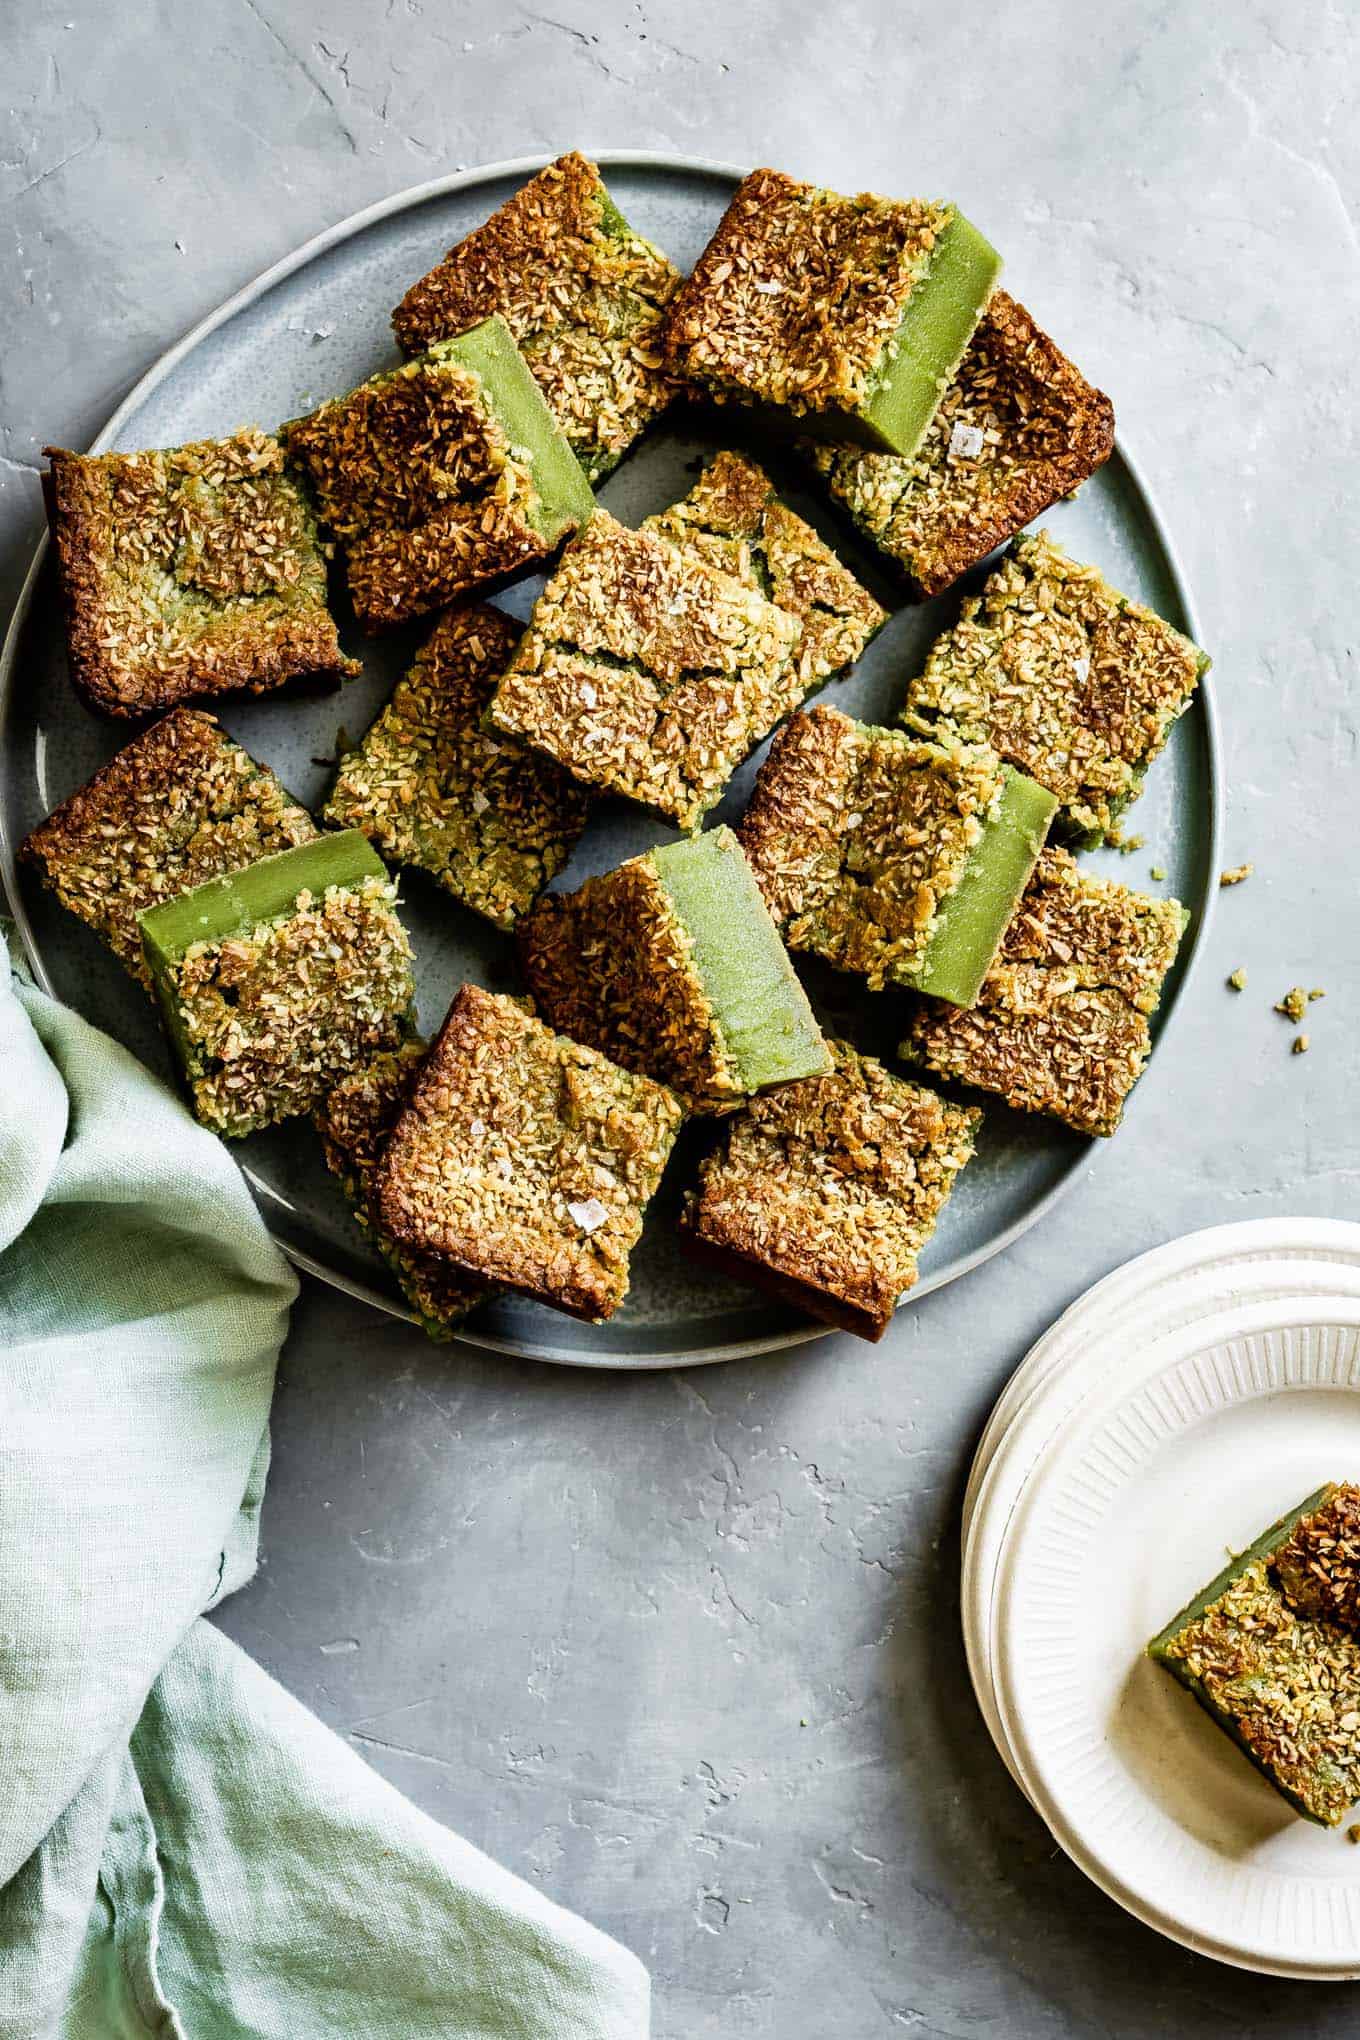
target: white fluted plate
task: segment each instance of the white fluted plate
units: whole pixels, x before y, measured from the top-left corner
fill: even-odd
[[[1022,1785],[1062,1846],[1099,1885],[1139,1918],[1200,1953],[1276,1975],[1339,1979],[1360,1977],[1360,1849],[1296,1817],[1187,1694],[1144,1656],[1145,1643],[1225,1561],[1316,1485],[1360,1471],[1360,1298],[1318,1295],[1251,1302],[1142,1342],[1124,1337],[1105,1378],[1049,1439],[1018,1501],[997,1570],[992,1671],[1001,1731]]]

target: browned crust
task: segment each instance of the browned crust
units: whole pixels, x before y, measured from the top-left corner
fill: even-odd
[[[955,888],[1004,784],[1001,763],[991,751],[927,742],[858,723],[825,705],[797,713],[778,734],[761,769],[738,834],[766,902],[790,949],[820,954],[839,969],[861,973],[875,991],[890,982],[909,982],[927,950],[941,904]]]
[[[557,545],[542,538],[508,506],[504,506],[488,529],[485,512],[474,505],[448,505],[415,528],[378,527],[351,541],[346,550],[348,583],[357,622],[364,631],[375,636],[488,587],[516,572],[547,560]]]
[[[811,1275],[803,1280],[786,1268],[773,1268],[757,1251],[706,1237],[682,1221],[678,1232],[685,1253],[698,1264],[768,1294],[837,1330],[842,1330],[872,1343],[880,1342],[895,1314],[898,1298],[861,1306]]]
[[[688,495],[668,509],[645,519],[642,527],[695,552],[713,566],[747,583],[797,619],[803,630],[797,653],[804,694],[852,664],[888,615],[817,533],[781,500],[768,474],[748,456],[725,450],[717,454]]]
[[[994,357],[1010,404],[1015,408],[1031,441],[1037,440],[1036,421],[1041,417],[1050,430],[1044,452],[1036,451],[989,513],[972,521],[965,512],[944,529],[915,572],[923,595],[936,596],[1063,496],[1070,495],[1109,459],[1114,447],[1115,422],[1113,402],[1104,392],[1091,385],[1021,304],[999,289],[990,300],[972,347]]]
[[[901,1296],[916,1283],[918,1253],[929,1239],[958,1172],[971,1156],[979,1111],[949,1103],[923,1087],[902,1080],[841,1042],[831,1042],[832,1072],[782,1087],[743,1108],[701,1166],[698,1187],[688,1196],[680,1228],[686,1248],[830,1322],[870,1339],[881,1338]]]
[[[120,717],[141,716],[186,701],[242,692],[257,694],[273,690],[294,679],[349,677],[359,668],[342,653],[335,624],[321,600],[301,611],[276,615],[262,623],[243,614],[236,628],[160,674],[119,658],[110,625],[110,606],[118,579],[110,548],[118,513],[114,493],[118,480],[136,464],[197,453],[198,447],[175,448],[168,454],[86,456],[58,447],[46,447],[49,471],[44,478],[44,497],[56,555],[71,677],[82,699],[92,710]]]
[[[1148,1015],[1154,1010],[1181,936],[1184,914],[1175,901],[1141,896],[1111,881],[1089,878],[1062,850],[1048,849],[1043,855],[972,1010],[926,999],[911,1023],[904,1049],[936,1074],[1000,1095],[1014,1108],[1053,1116],[1083,1135],[1107,1138],[1118,1129],[1126,1100],[1151,1051]]]
[[[387,1237],[371,1207],[370,1193],[389,1137],[409,1099],[426,1052],[426,1043],[414,1038],[339,1079],[313,1115],[329,1168],[340,1182],[362,1228],[370,1233],[432,1337],[451,1338],[468,1313],[495,1292],[437,1255],[409,1251]]]
[[[1061,498],[1071,494],[1108,460],[1114,445],[1114,409],[1109,397],[1089,383],[1022,305],[998,287],[992,294],[961,365],[921,446],[911,459],[852,448],[809,444],[804,448],[856,525],[929,598],[943,591]],[[955,425],[978,413],[1001,443],[972,460],[949,451]],[[919,521],[910,535],[901,528],[911,502],[920,502]],[[1005,465],[999,483],[995,474],[998,456]]]
[[[1163,982],[1174,961],[1185,924],[1185,914],[1175,900],[1138,893],[1132,889],[1084,870],[1070,853],[1057,846],[1046,846],[1002,940],[997,964],[1051,963],[1076,972],[1087,985],[1102,985],[1117,992],[1140,1011],[1151,1015],[1157,1006]]]
[[[743,179],[692,274],[670,303],[661,337],[671,371],[720,395],[731,392],[798,410],[854,410],[864,399],[883,350],[897,331],[912,289],[950,215],[950,208],[920,200],[891,200],[868,194],[845,198],[764,167]]]
[[[484,727],[484,714],[520,636],[519,627],[496,608],[473,602],[443,614],[391,699],[356,749],[344,757],[324,814],[334,826],[361,828],[389,861],[423,867],[453,896],[507,931],[566,862],[588,816],[588,800],[581,788],[552,761]]]
[[[676,1092],[693,1112],[728,1111],[744,1093],[693,959],[692,948],[646,856],[590,880],[574,893],[546,895],[518,926],[520,958],[529,992],[557,1031],[599,1050],[623,1067],[655,1077]]]
[[[323,517],[345,544],[347,575],[357,620],[370,633],[385,631],[550,557],[562,534],[540,532],[532,521],[538,498],[533,471],[511,444],[478,375],[438,349],[370,379],[285,427],[288,452],[308,475]]]
[[[804,685],[795,654],[802,634],[797,620],[742,582],[649,531],[628,529],[600,508],[566,548],[548,582],[489,711],[491,723],[553,757],[583,783],[647,803],[689,830],[698,824],[744,756],[801,697]]]
[[[210,713],[178,708],[129,743],[26,837],[19,855],[32,861],[65,907],[91,926],[149,992],[152,984],[142,951],[137,914],[206,881],[311,839],[317,833],[310,816],[290,798],[275,777],[222,732]]]
[[[508,198],[485,222],[449,249],[442,261],[410,287],[391,317],[398,344],[411,355],[499,310],[518,340],[555,311],[550,284],[564,270],[580,273],[582,279],[622,284],[661,308],[682,279],[673,265],[637,235],[624,244],[603,231],[598,220],[605,190],[598,167],[578,151],[559,157]],[[623,244],[633,251],[626,278],[617,275],[617,249]]]
[[[593,479],[613,466],[674,393],[657,356],[659,314],[682,280],[673,265],[639,234],[608,231],[601,218],[609,198],[596,165],[574,150],[539,172],[410,288],[391,318],[399,346],[412,355],[498,311],[505,318],[560,425]]]
[[[1299,1520],[1289,1538],[1275,1550],[1270,1564],[1283,1596],[1298,1613],[1354,1631],[1360,1628],[1360,1487],[1338,1483],[1319,1507]]]
[[[1013,767],[1050,789],[1062,806],[1065,826],[1095,841],[1109,835],[1190,700],[1206,662],[1194,643],[1152,611],[1127,599],[1093,566],[1071,559],[1043,529],[1017,538],[977,595],[964,602],[958,621],[936,639],[920,672],[910,681],[901,719],[910,727],[949,730],[960,739],[990,742]]]
[[[613,1315],[627,1294],[629,1255],[642,1230],[642,1213],[661,1175],[682,1116],[680,1104],[667,1090],[552,1032],[515,1001],[466,984],[457,995],[379,1165],[374,1197],[385,1230],[406,1247],[445,1255],[465,1270],[590,1322]]]

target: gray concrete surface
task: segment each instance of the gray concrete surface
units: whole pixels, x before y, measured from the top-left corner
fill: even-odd
[[[971,1703],[956,1625],[957,1511],[968,1455],[989,1403],[1032,1339],[1079,1289],[1126,1257],[1191,1226],[1269,1212],[1355,1213],[1360,1175],[1357,1129],[1355,530],[1357,33],[1344,6],[987,5],[627,4],[326,0],[33,0],[0,15],[0,596],[10,596],[40,521],[35,463],[45,439],[81,444],[158,351],[235,286],[320,227],[384,194],[457,165],[561,146],[645,146],[780,163],[840,186],[948,192],[977,214],[1007,254],[1011,282],[1114,400],[1179,538],[1204,619],[1226,731],[1228,860],[1254,859],[1256,879],[1222,898],[1209,954],[1129,1125],[1064,1208],[1006,1257],[905,1314],[879,1350],[832,1338],[785,1359],[647,1379],[592,1378],[447,1353],[310,1287],[298,1307],[279,1392],[263,1573],[222,1624],[423,1806],[633,1945],[653,1965],[659,2040],[869,2040],[869,2036],[1353,2032],[1360,2006],[1352,1992],[1251,1980],[1181,1953],[1127,1920],[1068,1865],[1007,1781]],[[1301,1059],[1270,1003],[1294,981],[1328,986]]]

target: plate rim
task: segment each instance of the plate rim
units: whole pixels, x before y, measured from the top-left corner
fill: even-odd
[[[1033,1534],[1045,1481],[1058,1477],[1067,1425],[1051,1436],[1028,1480],[997,1569],[1000,1608],[993,1668],[998,1711],[1025,1793],[1061,1847],[1092,1882],[1138,1920],[1196,1953],[1252,1972],[1320,1982],[1360,1979],[1360,1934],[1350,1953],[1312,1964],[1294,1959],[1283,1945],[1259,1951],[1247,1943],[1244,1932],[1221,1921],[1201,1929],[1165,1910],[1113,1862],[1085,1828],[1070,1824],[1051,1760],[1045,1764],[1023,1727],[1016,1690],[1006,1673],[1020,1658],[1017,1639],[1023,1597],[1016,1589],[1025,1527]],[[1255,1300],[1225,1309],[1152,1340],[1139,1356],[1135,1378],[1109,1382],[1105,1394],[1084,1400],[1077,1412],[1087,1430],[1111,1420],[1126,1400],[1199,1355],[1239,1340],[1286,1330],[1344,1325],[1360,1341],[1360,1294]],[[1317,1387],[1313,1381],[1281,1381],[1241,1399],[1253,1403]],[[1306,1873],[1269,1872],[1288,1881]],[[1124,1349],[1130,1359],[1137,1346]]]
[[[258,272],[173,342],[134,383],[90,443],[90,453],[106,452],[124,423],[208,336],[328,250],[387,219],[449,194],[505,178],[528,178],[557,158],[548,151],[473,166],[403,188],[334,222]],[[764,1356],[835,1336],[834,1327],[811,1323],[795,1330],[727,1341],[684,1354],[604,1352],[534,1341],[531,1346],[477,1328],[460,1330],[450,1343],[522,1359],[608,1372],[650,1372]],[[1222,797],[1222,746],[1214,688],[1206,671],[1194,697],[1203,717],[1208,786],[1207,851],[1210,876],[1175,989],[1159,1011],[1163,1033],[1197,972],[1214,914],[1217,890],[1212,878],[1221,861]],[[1088,1140],[1042,1197],[995,1236],[935,1274],[927,1274],[910,1293],[912,1301],[948,1286],[1005,1250],[1043,1220],[1095,1159]],[[1155,495],[1122,437],[1116,434],[1113,455],[1122,462],[1157,539],[1189,635],[1199,644],[1203,633],[1185,569]],[[43,530],[19,590],[0,650],[0,748],[4,748],[15,697],[19,642],[28,620],[50,540]],[[607,149],[583,152],[604,169],[650,169],[738,182],[749,172],[729,161],[662,150]],[[402,1322],[418,1324],[415,1312],[276,1234],[261,1211],[270,1235],[293,1265],[340,1292]],[[31,973],[41,990],[56,997],[22,901],[17,880],[17,845],[11,842],[4,804],[0,799],[0,894],[15,925]]]

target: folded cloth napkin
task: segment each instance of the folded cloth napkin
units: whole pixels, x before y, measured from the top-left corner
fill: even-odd
[[[312,2040],[312,2036],[469,2036],[469,2040],[637,2040],[648,2032],[648,1976],[634,1957],[420,1813],[200,1616],[253,1574],[268,1449],[267,1420],[277,1356],[296,1282],[269,1240],[229,1154],[129,1054],[12,974],[0,939],[0,2040]]]

